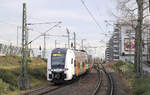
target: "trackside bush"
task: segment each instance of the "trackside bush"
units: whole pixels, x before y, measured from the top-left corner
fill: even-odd
[[[9,85],[6,83],[1,80],[3,79],[0,79],[0,95],[2,95],[8,91],[9,89]]]
[[[132,91],[133,89],[133,94],[136,95],[150,95],[150,79],[145,77],[143,78],[135,78],[134,82],[133,83],[133,88]]]
[[[0,78],[3,79],[4,82],[9,83],[9,84],[17,87],[17,79],[16,81],[17,76],[12,72],[9,70],[0,69]]]
[[[46,67],[37,67],[33,68],[30,68],[29,73],[30,75],[35,77],[35,78],[43,80],[44,79],[46,79]]]

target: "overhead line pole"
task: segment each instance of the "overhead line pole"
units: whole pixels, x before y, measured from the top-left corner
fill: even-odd
[[[74,49],[76,49],[76,33],[74,31]]]
[[[81,42],[81,46],[83,51],[84,49],[84,44],[83,46],[84,42],[83,44],[84,40],[85,40],[87,39],[82,39]]]
[[[70,33],[68,29],[69,28],[66,28],[68,36],[68,48],[70,48]]]
[[[57,46],[57,40],[55,40],[55,49]]]
[[[44,47],[43,54],[43,58],[45,58],[46,52],[46,33],[44,33]]]
[[[21,90],[29,89],[30,87],[29,78],[27,72],[27,66],[28,60],[27,62],[28,54],[28,44],[27,46],[28,40],[28,34],[26,20],[26,5],[27,4],[23,3],[23,10],[22,25],[22,59],[21,57],[22,61],[21,59],[22,70],[21,74],[18,79],[20,79],[18,81],[18,85]]]

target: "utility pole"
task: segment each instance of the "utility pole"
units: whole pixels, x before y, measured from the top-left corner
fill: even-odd
[[[26,16],[26,5],[27,4],[23,3],[23,10],[22,25],[22,59],[21,64],[22,62],[21,66],[22,64],[22,72],[20,76],[19,77],[18,84],[20,85],[18,85],[21,90],[24,90],[29,89],[30,85],[29,80],[29,78],[27,74],[27,62],[28,64],[27,60],[28,56],[28,51],[27,53],[28,49],[28,45],[27,47],[28,39],[28,32],[27,34],[28,30],[27,32]]]
[[[74,31],[74,51],[76,48],[76,33]]]
[[[55,49],[57,46],[57,40],[55,40]]]
[[[81,46],[83,51],[84,49],[84,45],[83,44],[84,40],[85,40],[87,39],[82,39],[81,42]]]
[[[19,37],[18,36],[19,30],[19,26],[17,26],[17,48],[18,46],[18,41]]]
[[[67,44],[65,42],[65,48],[67,48]]]
[[[43,37],[44,35],[44,47],[43,54],[43,58],[45,58],[46,52],[46,33],[44,33]]]
[[[66,28],[68,37],[68,47],[70,50],[70,33],[68,29],[69,28]]]
[[[82,51],[83,49],[83,38],[81,41]]]

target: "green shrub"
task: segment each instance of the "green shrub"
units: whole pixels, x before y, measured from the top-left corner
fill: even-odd
[[[150,93],[150,89],[149,91],[150,87],[150,80],[148,78],[144,77],[145,78],[135,78],[134,82],[133,83],[133,90],[132,88],[134,95],[150,95],[150,94],[147,93]]]
[[[10,70],[0,69],[0,77],[4,82],[8,83],[13,86],[17,87],[17,76]]]
[[[119,60],[116,65],[118,67],[122,66],[123,64],[124,66],[124,62],[120,60]]]
[[[46,67],[41,67],[43,66],[39,67],[31,68],[29,69],[29,73],[32,77],[33,76],[38,79],[46,79]]]
[[[2,95],[8,91],[9,89],[9,85],[6,83],[1,80],[3,79],[0,79],[0,95]]]

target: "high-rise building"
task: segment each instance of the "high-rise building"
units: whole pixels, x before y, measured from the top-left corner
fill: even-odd
[[[115,25],[113,33],[108,43],[107,47],[106,52],[105,52],[107,56],[106,57],[106,61],[116,61],[120,60],[125,61],[132,63],[134,63],[134,59],[135,45],[135,30],[131,24],[130,23],[120,22]],[[148,35],[147,37],[148,33],[146,29],[145,30],[144,29],[142,33],[143,43],[143,61],[147,60],[146,59],[146,55],[148,55],[148,45],[145,43],[148,43]],[[148,60],[148,57],[147,58]]]

